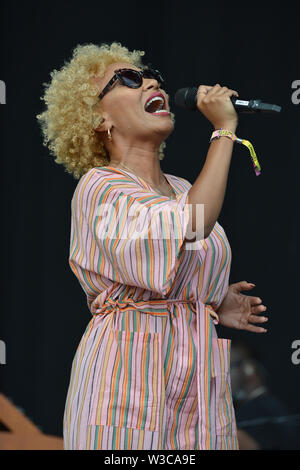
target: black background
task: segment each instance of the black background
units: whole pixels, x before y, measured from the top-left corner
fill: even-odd
[[[262,168],[262,175],[255,176],[248,149],[235,145],[230,169],[226,194],[219,221],[226,231],[233,254],[230,283],[244,280],[257,284],[251,295],[261,296],[269,314],[268,333],[263,335],[223,329],[222,336],[247,340],[254,348],[270,375],[273,392],[289,405],[291,413],[299,413],[299,367],[291,362],[292,342],[300,338],[298,221],[299,193],[299,126],[300,106],[292,103],[292,81],[300,79],[299,60],[299,46],[300,8],[234,8],[229,5],[206,7],[199,2],[166,1],[156,2],[114,2],[62,2],[29,3],[6,2],[2,6],[0,79],[6,82],[6,105],[0,106],[1,125],[2,257],[3,288],[0,327],[0,339],[6,342],[6,365],[0,365],[1,391],[19,407],[46,433],[62,436],[62,418],[73,356],[90,317],[84,293],[68,265],[70,226],[70,203],[77,181],[54,162],[47,149],[43,147],[41,133],[35,117],[43,108],[43,83],[50,80],[50,72],[61,67],[77,44],[118,41],[130,49],[146,50],[144,61],[153,63],[165,75],[167,92],[172,100],[177,89],[186,86],[220,83],[238,91],[241,99],[259,98],[282,106],[282,112],[275,116],[240,116],[237,135],[252,141]],[[184,177],[193,184],[204,163],[212,128],[199,112],[193,113],[175,107],[170,101],[176,119],[175,130],[167,140],[166,156],[161,165],[164,172]]]

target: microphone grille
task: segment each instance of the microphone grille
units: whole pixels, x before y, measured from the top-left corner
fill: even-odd
[[[195,87],[188,87],[186,88],[182,88],[177,91],[174,98],[175,102],[176,105],[182,107],[192,110],[196,110],[197,109],[196,102],[197,92],[197,88]]]

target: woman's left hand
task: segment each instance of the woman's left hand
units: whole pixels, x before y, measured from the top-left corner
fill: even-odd
[[[251,296],[242,294],[241,291],[252,289],[255,285],[242,281],[236,283],[229,285],[227,293],[218,309],[216,310],[219,317],[219,323],[224,326],[237,329],[250,331],[257,333],[263,333],[268,331],[264,328],[253,325],[256,323],[265,323],[269,318],[259,315],[267,309],[262,303],[262,300],[258,297]],[[211,304],[214,309],[216,305],[213,301]]]

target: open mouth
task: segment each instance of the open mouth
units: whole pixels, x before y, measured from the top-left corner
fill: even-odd
[[[145,111],[151,114],[157,114],[155,115],[164,114],[171,114],[167,111],[166,106],[165,99],[161,96],[154,96],[154,97],[147,101],[145,105]]]

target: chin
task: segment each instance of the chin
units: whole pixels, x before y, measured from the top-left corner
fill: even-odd
[[[174,130],[174,122],[170,119],[168,123],[168,126],[166,126],[166,132],[168,132],[165,138],[167,138]]]
[[[171,117],[167,117],[164,119],[165,118],[160,118],[164,121],[162,122],[160,122],[160,129],[163,131],[161,132],[166,132],[167,134],[168,135],[173,132],[175,126],[174,125],[174,121]]]

